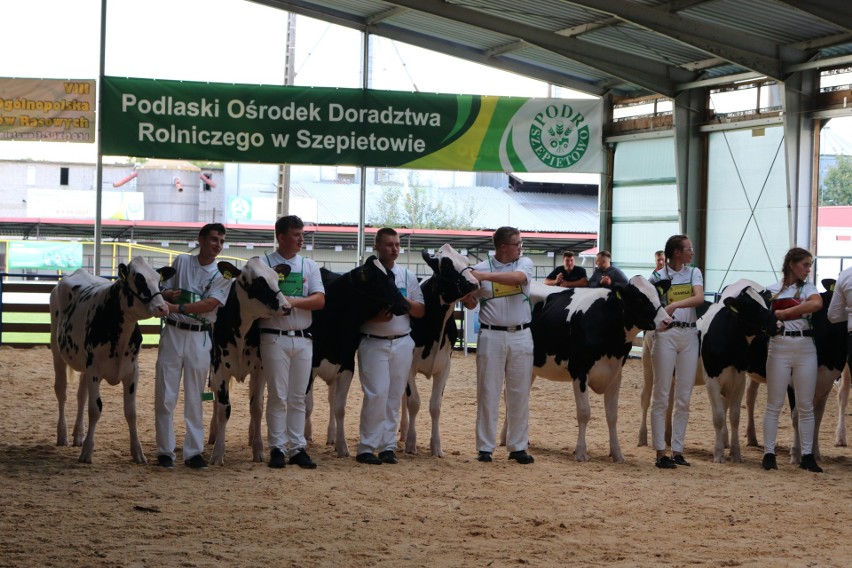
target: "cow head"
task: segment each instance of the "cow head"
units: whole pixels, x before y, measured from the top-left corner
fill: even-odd
[[[626,328],[635,327],[648,331],[656,329],[664,329],[672,321],[662,306],[657,289],[644,277],[637,275],[629,280],[626,285],[616,285],[611,292],[622,304]]]
[[[161,293],[160,283],[174,276],[175,270],[171,267],[163,267],[155,271],[147,264],[141,256],[137,256],[127,265],[120,263],[118,269],[118,276],[125,299],[130,309],[142,317],[163,317],[168,315],[168,307]]]
[[[221,261],[217,263],[218,269],[226,279],[235,279],[235,285],[239,286],[238,295],[242,289],[246,298],[240,302],[240,309],[248,311],[258,317],[273,317],[287,315],[290,311],[291,306],[279,288],[279,275],[285,276],[289,274],[289,265],[281,265],[271,268],[258,257],[252,257],[241,270],[227,261]]]
[[[768,295],[762,287],[757,288],[746,283],[736,294],[723,295],[722,301],[727,309],[736,316],[746,335],[751,336],[762,334],[773,336],[783,330],[783,324],[777,320],[774,311],[770,309]]]
[[[445,304],[452,304],[469,293],[479,288],[479,283],[472,275],[468,259],[455,251],[451,245],[445,244],[432,256],[426,250],[422,251],[423,260],[432,268],[440,299]]]
[[[382,309],[387,309],[394,315],[403,315],[408,313],[410,306],[397,287],[394,280],[394,275],[383,266],[376,256],[370,256],[364,264],[350,271],[349,275],[353,286],[360,296],[360,300],[368,304],[368,312],[373,310],[377,313]]]

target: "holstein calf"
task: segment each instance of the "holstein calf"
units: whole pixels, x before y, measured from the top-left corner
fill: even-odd
[[[811,315],[811,323],[813,330],[818,362],[816,385],[813,404],[815,424],[814,429],[813,454],[816,459],[820,459],[819,440],[819,431],[826,404],[835,381],[841,376],[847,360],[847,322],[834,324],[829,322],[826,314],[833,293],[834,279],[826,279],[821,282],[827,290],[821,294],[823,301],[823,307]],[[760,384],[765,384],[768,341],[765,339],[752,343],[748,373],[751,379],[748,389],[746,400],[748,423],[746,435],[748,446],[758,446],[754,417],[754,410],[757,391]],[[794,436],[790,451],[790,463],[798,464],[801,458],[801,443],[798,427],[798,414],[792,388],[788,386],[788,398],[790,402],[792,423]]]
[[[458,337],[458,330],[453,314],[455,303],[470,292],[479,288],[479,282],[471,275],[467,258],[456,252],[449,244],[445,244],[432,256],[425,251],[421,254],[433,271],[433,275],[421,282],[426,312],[423,318],[411,318],[412,336],[415,342],[414,356],[402,409],[400,430],[406,453],[417,453],[415,420],[422,404],[415,380],[418,373],[433,381],[429,407],[432,423],[430,443],[431,456],[443,457],[439,428],[442,399],[449,374],[451,351]]]
[[[730,446],[730,459],[734,462],[743,462],[738,434],[740,412],[745,383],[745,375],[749,361],[749,344],[760,339],[754,338],[775,335],[783,329],[774,314],[768,307],[763,294],[764,288],[756,282],[743,279],[726,286],[720,298],[697,322],[700,341],[700,358],[704,372],[704,380],[711,406],[713,423],[716,434],[714,450],[714,463],[724,463],[724,449]],[[730,430],[726,426],[726,415],[730,421]]]
[[[625,285],[611,290],[606,288],[580,288],[565,290],[560,287],[532,283],[531,288],[531,300],[534,307],[531,327],[534,343],[534,375],[553,381],[572,382],[577,410],[579,430],[575,453],[576,461],[589,460],[585,437],[590,411],[588,389],[603,395],[610,440],[610,455],[615,462],[624,462],[616,431],[618,399],[623,365],[632,347],[632,341],[641,330],[663,329],[671,320],[662,307],[654,286],[643,277],[636,275]]]
[[[344,433],[344,421],[346,401],[354,372],[355,354],[360,338],[360,328],[363,323],[374,317],[383,309],[388,309],[395,315],[406,314],[410,306],[394,283],[393,274],[386,270],[375,256],[371,256],[364,264],[342,275],[337,275],[321,269],[325,290],[325,307],[321,310],[314,311],[312,324],[309,330],[313,338],[313,379],[319,375],[329,386],[329,420],[327,434],[327,444],[334,445],[338,457],[350,456]],[[312,439],[311,415],[313,407],[312,386],[309,386],[306,408],[305,434],[307,439]]]
[[[123,384],[124,413],[129,427],[131,455],[136,463],[146,463],[136,428],[136,393],[139,378],[138,355],[142,341],[142,335],[137,322],[142,319],[167,316],[168,309],[159,287],[161,281],[170,278],[175,272],[170,266],[153,271],[141,257],[135,257],[128,265],[120,264],[116,281],[112,282],[79,269],[61,280],[50,294],[51,344],[55,374],[55,390],[58,402],[57,445],[68,445],[64,408],[69,368],[80,372],[77,414],[72,434],[74,446],[82,445],[79,462],[92,463],[95,429],[102,411],[102,402],[99,395],[100,380],[105,378],[110,385]],[[84,440],[83,408],[88,399],[89,428]]]
[[[230,263],[222,261],[217,264],[220,272],[228,279],[234,279],[226,303],[218,309],[212,333],[211,369],[210,386],[216,397],[209,438],[214,445],[210,461],[216,465],[224,465],[226,425],[231,413],[230,386],[232,376],[240,383],[250,374],[250,400],[252,420],[251,424],[256,428],[249,436],[254,461],[264,461],[262,436],[260,430],[263,400],[263,384],[259,378],[260,362],[259,346],[260,334],[257,324],[257,319],[287,315],[290,305],[279,289],[278,281],[279,273],[289,274],[289,265],[271,268],[260,257],[253,257],[240,269]]]

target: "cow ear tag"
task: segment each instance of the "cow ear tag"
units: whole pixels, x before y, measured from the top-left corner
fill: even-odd
[[[225,279],[228,280],[232,279],[233,277],[232,273],[229,271],[227,270],[222,273],[222,274]]]
[[[738,314],[739,313],[737,309],[733,306],[728,306],[728,309],[732,312],[736,314]]]
[[[622,295],[620,289],[616,289],[615,291],[615,295],[618,300],[622,300]]]

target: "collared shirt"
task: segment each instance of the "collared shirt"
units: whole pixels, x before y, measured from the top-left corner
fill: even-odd
[[[386,337],[390,336],[405,335],[411,331],[409,314],[395,315],[388,322],[375,322],[369,321],[362,324],[360,331],[367,334]],[[390,270],[393,274],[395,283],[401,294],[412,302],[424,303],[422,292],[415,274],[396,263]]]
[[[827,317],[832,323],[847,322],[847,329],[852,332],[852,268],[847,268],[840,273],[837,279],[832,298],[827,313]]]
[[[487,325],[510,326],[522,325],[531,321],[530,288],[534,266],[530,258],[523,256],[516,260],[508,263],[501,263],[492,257],[475,265],[472,269],[482,272],[523,272],[526,276],[526,282],[518,287],[496,284],[490,281],[482,281],[480,295],[480,322]]]
[[[672,283],[663,305],[667,305],[671,301],[683,300],[685,295],[692,296],[694,286],[704,286],[703,275],[699,269],[690,265],[685,265],[677,272],[667,267],[653,273],[649,280],[653,284],[666,280]],[[676,308],[671,316],[678,321],[689,323],[695,323],[697,319],[696,308]]]
[[[804,302],[813,295],[819,294],[814,284],[807,282],[800,289],[797,283],[787,286],[782,289],[783,284],[782,280],[767,286],[767,291],[771,293],[773,300],[779,300],[791,298],[797,298]],[[803,331],[811,329],[810,318],[811,314],[807,314],[796,319],[782,321],[785,327],[785,331]]]
[[[176,256],[172,266],[176,272],[174,276],[163,284],[168,288],[178,288],[193,295],[191,302],[188,298],[187,303],[214,297],[220,305],[208,312],[199,314],[186,314],[174,313],[167,316],[171,319],[189,324],[209,323],[215,322],[218,308],[226,303],[232,281],[224,278],[218,269],[217,263],[213,262],[206,266],[201,266],[196,255],[184,255]]]
[[[285,259],[275,250],[263,259],[272,268],[281,264],[289,265],[292,274],[301,274],[302,282],[302,289],[300,294],[294,294],[290,297],[305,297],[318,292],[325,293],[319,268],[315,261],[297,254],[292,259]],[[312,324],[312,310],[293,308],[289,315],[259,319],[259,327],[266,328],[288,330],[304,330]]]

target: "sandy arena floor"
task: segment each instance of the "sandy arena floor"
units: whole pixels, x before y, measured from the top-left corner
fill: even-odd
[[[528,467],[509,462],[501,449],[491,465],[475,461],[475,356],[456,354],[442,416],[444,459],[428,456],[429,410],[419,416],[420,453],[402,456],[399,465],[368,466],[337,457],[318,435],[326,431],[326,384],[317,384],[316,441],[310,452],[320,468],[274,470],[252,461],[247,441],[247,385],[236,385],[225,466],[195,472],[179,464],[174,470],[132,464],[120,387],[102,386],[104,413],[98,426],[93,465],[78,464],[79,447],[55,447],[56,407],[49,349],[20,350],[0,347],[0,415],[4,416],[0,437],[0,566],[354,566],[734,566],[848,566],[852,559],[852,449],[833,447],[838,405],[833,392],[821,431],[824,475],[806,473],[780,459],[789,448],[791,429],[785,419],[779,434],[779,471],[761,471],[759,448],[744,448],[745,464],[712,464],[713,434],[705,388],[695,389],[685,455],[694,465],[673,470],[656,470],[651,448],[637,448],[641,362],[631,359],[626,366],[620,401],[619,434],[626,462],[614,465],[608,457],[607,432],[601,397],[594,395],[589,435],[590,462],[576,463],[572,455],[577,429],[570,385],[536,381],[531,398],[531,450],[537,461]],[[138,402],[140,435],[149,461],[154,461],[153,386],[154,349],[144,351]],[[350,450],[356,445],[361,388],[354,380],[346,424]],[[75,386],[70,387],[68,411],[73,418]],[[183,436],[182,417],[175,426],[179,444]],[[421,393],[428,393],[432,385],[421,379]],[[764,405],[762,388],[757,407]]]

